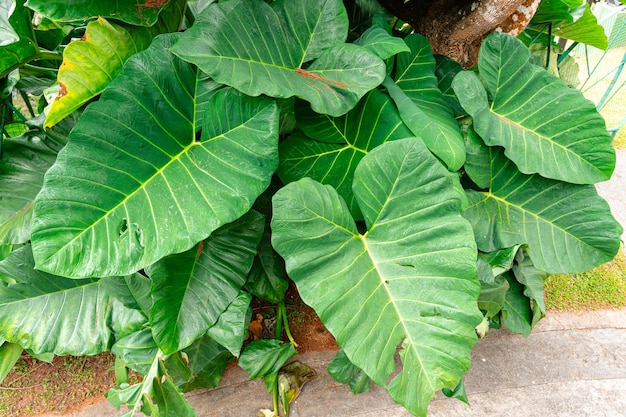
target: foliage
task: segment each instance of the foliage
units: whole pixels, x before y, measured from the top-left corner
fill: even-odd
[[[527,335],[545,312],[543,285],[548,273],[577,273],[611,260],[619,248],[621,228],[592,184],[611,178],[616,156],[602,118],[584,96],[532,62],[524,43],[500,32],[490,35],[482,45],[478,67],[468,72],[447,57],[434,57],[425,36],[392,31],[391,18],[368,2],[300,0],[161,1],[136,3],[31,0],[0,8],[0,56],[5,120],[18,123],[17,133],[11,136],[4,122],[0,164],[0,353],[3,373],[12,366],[22,348],[35,354],[84,355],[111,350],[117,357],[118,385],[107,394],[111,403],[154,416],[195,415],[181,393],[218,384],[226,364],[235,357],[252,378],[264,378],[278,411],[279,396],[285,410],[299,390],[286,383],[284,365],[296,352],[283,301],[290,278],[306,303],[312,306],[343,349],[329,370],[356,392],[367,390],[371,381],[386,388],[392,397],[415,415],[424,415],[437,390],[466,401],[462,378],[470,365],[471,348],[492,323]],[[275,339],[246,341],[252,295],[279,305]],[[130,368],[144,377],[132,385],[126,375]],[[12,103],[21,96],[29,117]],[[31,11],[37,11],[38,27],[31,24]]]

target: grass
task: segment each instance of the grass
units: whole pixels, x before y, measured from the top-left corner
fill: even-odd
[[[586,311],[604,309],[618,309],[626,306],[626,254],[621,249],[615,259],[588,272],[579,274],[559,275],[552,275],[545,282],[545,299],[547,309],[562,311]]]

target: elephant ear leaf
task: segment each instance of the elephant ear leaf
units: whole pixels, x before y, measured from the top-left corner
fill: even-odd
[[[500,148],[490,147],[489,152],[491,163],[491,177],[489,189],[483,192],[467,191],[470,204],[463,214],[472,223],[478,248],[486,253],[520,244],[528,244],[528,254],[537,268],[548,273],[576,273],[586,271],[611,260],[619,250],[622,227],[612,216],[607,202],[599,196],[594,186],[566,183],[545,178],[537,174],[527,175],[520,172],[512,161],[506,158]]]
[[[181,36],[180,41],[171,49],[175,54],[197,66],[217,81],[231,86],[248,95],[255,96],[262,94],[274,97],[285,98],[296,96],[308,101],[316,112],[339,116],[350,110],[366,92],[380,84],[384,79],[386,68],[383,61],[367,49],[354,44],[345,44],[348,28],[348,18],[341,0],[279,0],[268,4],[260,0],[234,0],[211,5],[206,8],[192,27]]]
[[[481,77],[492,99],[491,104],[481,82],[475,74],[468,72],[458,73],[453,82],[453,87],[462,105],[474,119],[474,128],[488,146],[500,146],[505,148],[505,155],[515,163],[521,172],[528,174],[537,173],[545,177],[580,184],[590,184],[610,179],[615,163],[615,152],[603,118],[596,110],[592,102],[584,98],[581,92],[570,88],[555,76],[528,61],[531,54],[521,41],[501,33],[492,33],[481,46],[478,66]]]
[[[69,143],[59,154],[56,162],[46,174],[43,186],[35,201],[32,239],[37,268],[66,277],[125,275],[135,272],[170,254],[186,251],[211,234],[213,230],[240,217],[250,209],[255,200],[268,185],[278,163],[278,108],[269,98],[245,96],[230,88],[206,95],[205,79],[195,68],[167,51],[175,35],[160,35],[148,49],[130,58],[119,75],[109,85],[99,100],[88,107],[71,133]]]
[[[360,368],[378,384],[387,387],[392,397],[413,413],[425,415],[429,401],[438,389],[456,387],[470,363],[470,351],[476,340],[475,326],[483,320],[476,303],[480,286],[476,276],[476,249],[470,226],[459,214],[461,201],[453,187],[449,173],[428,150],[421,139],[414,138],[388,142],[371,151],[360,163],[354,175],[353,190],[368,227],[367,234],[360,234],[345,202],[333,188],[306,178],[287,185],[274,196],[273,245],[285,259],[289,275],[297,285],[303,300],[314,308],[327,327],[334,335],[350,361]],[[403,368],[387,381],[396,368],[394,357],[399,345]]]

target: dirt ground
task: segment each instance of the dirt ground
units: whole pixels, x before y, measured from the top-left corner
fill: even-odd
[[[114,356],[108,352],[92,357],[57,357],[50,363],[39,361],[26,354],[20,359],[13,370],[0,385],[0,417],[32,417],[42,413],[58,412],[64,414],[101,400],[106,392],[115,385],[114,364]],[[320,320],[311,308],[302,303],[294,288],[289,288],[285,301],[291,334],[298,345],[298,353],[326,350],[338,350],[334,337],[324,327]],[[267,323],[271,323],[276,306],[254,300],[252,304],[253,315],[262,314]]]

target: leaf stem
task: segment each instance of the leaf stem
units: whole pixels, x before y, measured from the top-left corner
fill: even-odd
[[[281,321],[283,321],[284,322],[285,332],[290,342],[293,346],[297,348],[298,346],[290,332],[289,326],[288,325],[288,321],[286,309],[285,304],[283,299],[279,304],[279,313],[281,316]]]

